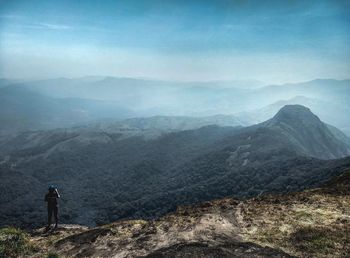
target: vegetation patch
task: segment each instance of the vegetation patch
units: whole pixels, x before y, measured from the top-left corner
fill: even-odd
[[[59,258],[59,255],[55,253],[50,252],[50,253],[47,254],[46,258]]]
[[[22,230],[10,227],[8,227],[0,229],[0,257],[3,258],[17,257],[21,255],[28,255],[35,251],[36,248],[29,242],[29,235],[23,231]]]
[[[303,253],[318,254],[333,254],[338,250],[345,253],[350,251],[350,247],[348,241],[350,238],[350,226],[343,226],[341,227],[336,227],[332,229],[328,227],[309,227],[301,228],[292,234],[291,233],[290,239],[294,247],[299,251]]]
[[[306,221],[312,221],[312,216],[313,218],[312,214],[309,213],[309,212],[302,210],[298,211],[296,211],[294,215],[295,215],[295,219],[297,220]]]

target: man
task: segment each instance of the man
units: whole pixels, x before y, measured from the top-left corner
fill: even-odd
[[[49,230],[51,225],[51,222],[52,214],[54,214],[55,222],[55,228],[57,228],[58,224],[58,198],[60,198],[57,188],[52,185],[50,185],[48,189],[48,192],[45,196],[45,201],[47,202],[48,220],[48,224],[46,229]]]

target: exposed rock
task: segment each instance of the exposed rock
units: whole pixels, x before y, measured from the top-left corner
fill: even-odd
[[[214,258],[218,257],[223,258],[256,258],[273,257],[278,258],[289,257],[293,257],[281,251],[277,250],[267,247],[263,247],[250,243],[242,243],[239,242],[235,243],[231,243],[215,246],[211,246],[207,244],[201,243],[189,243],[179,244],[166,248],[158,250],[153,253],[144,257],[151,258]]]
[[[267,195],[243,201],[236,200],[229,198],[207,202],[194,206],[181,206],[176,212],[152,221],[139,220],[121,221],[91,229],[85,227],[62,225],[58,230],[44,234],[42,229],[34,232],[31,241],[40,246],[40,252],[32,257],[38,257],[48,252],[54,252],[63,257],[179,257],[331,257],[345,257],[350,251],[350,245],[348,241],[350,237],[350,197],[348,192],[344,192],[345,187],[349,188],[349,170],[341,176],[332,180],[322,188],[284,195]]]

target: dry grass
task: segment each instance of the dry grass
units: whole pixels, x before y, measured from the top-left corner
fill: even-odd
[[[268,197],[266,200],[262,199],[249,200],[244,205],[243,214],[245,225],[244,223],[243,237],[249,241],[255,242],[259,244],[281,249],[288,253],[303,257],[343,257],[350,252],[349,244],[350,234],[350,196],[344,195],[340,196],[336,196],[329,194],[320,193],[316,191],[309,191],[300,194],[289,196],[284,196],[280,203],[272,202]]]
[[[90,255],[95,253],[95,257],[106,257],[112,255],[118,255],[118,257],[134,257],[147,254],[152,251],[186,241],[191,242],[206,242],[216,243],[220,237],[222,241],[252,242],[260,245],[280,249],[287,253],[300,257],[324,258],[329,257],[335,258],[346,257],[350,252],[350,196],[348,186],[344,184],[343,178],[335,178],[336,185],[331,185],[327,188],[312,190],[286,195],[272,195],[241,201],[228,198],[204,203],[196,206],[180,207],[175,213],[169,214],[155,221],[134,220],[117,222],[90,230],[86,228],[76,228],[68,226],[62,230],[47,236],[32,236],[29,241],[40,247],[40,252],[32,257],[47,257],[48,252],[54,252],[71,257],[82,252]],[[89,241],[89,245],[81,244]]]

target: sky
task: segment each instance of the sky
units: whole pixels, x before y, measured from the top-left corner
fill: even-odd
[[[288,0],[280,1],[218,0],[117,0],[113,1],[65,0],[0,0],[0,77],[16,79],[36,79],[60,77],[107,76],[150,78],[164,80],[191,81],[232,80],[258,80],[270,83],[279,83],[303,81],[319,78],[350,79],[350,1],[331,0],[305,1]]]

